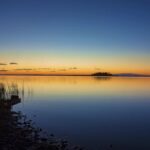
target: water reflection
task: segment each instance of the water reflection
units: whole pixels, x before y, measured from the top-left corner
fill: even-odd
[[[7,83],[14,81],[18,84],[18,88],[21,90],[24,84],[24,104],[17,105],[12,109],[16,111],[21,111],[34,121],[41,127],[47,131],[55,133],[57,137],[62,137],[74,143],[88,148],[91,150],[104,149],[108,149],[112,148],[118,150],[126,150],[141,149],[146,150],[150,149],[149,139],[150,141],[150,122],[149,118],[150,110],[150,78],[122,78],[118,77],[106,78],[82,77],[2,77],[0,82]]]
[[[111,79],[113,77],[100,77],[97,76],[93,77],[93,78],[100,81],[105,80],[106,81]]]

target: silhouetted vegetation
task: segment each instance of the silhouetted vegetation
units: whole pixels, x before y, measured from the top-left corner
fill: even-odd
[[[112,74],[107,72],[99,72],[92,74],[92,76],[112,76]]]
[[[11,84],[6,86],[5,84],[0,83],[0,109],[7,108],[11,109],[12,106],[16,104],[21,102],[21,99],[19,97],[19,92],[17,84]]]
[[[9,99],[13,96],[18,96],[19,94],[19,92],[17,84],[14,84],[14,83],[6,85],[2,83],[0,83],[0,100],[8,100]]]

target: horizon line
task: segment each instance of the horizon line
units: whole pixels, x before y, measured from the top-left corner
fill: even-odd
[[[0,74],[0,76],[94,76],[91,74]],[[123,77],[133,77],[131,76],[136,77],[150,77],[149,73],[148,75],[144,74],[140,74],[130,73],[131,74],[127,73],[119,73],[117,74],[113,74],[109,76],[98,76],[97,74],[97,77],[120,77],[118,76]]]

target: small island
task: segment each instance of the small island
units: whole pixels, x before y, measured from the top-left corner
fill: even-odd
[[[92,74],[92,76],[112,76],[112,74],[107,72],[99,72]]]

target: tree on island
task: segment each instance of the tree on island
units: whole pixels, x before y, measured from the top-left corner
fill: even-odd
[[[112,74],[107,72],[99,72],[92,74],[92,76],[112,76]]]

